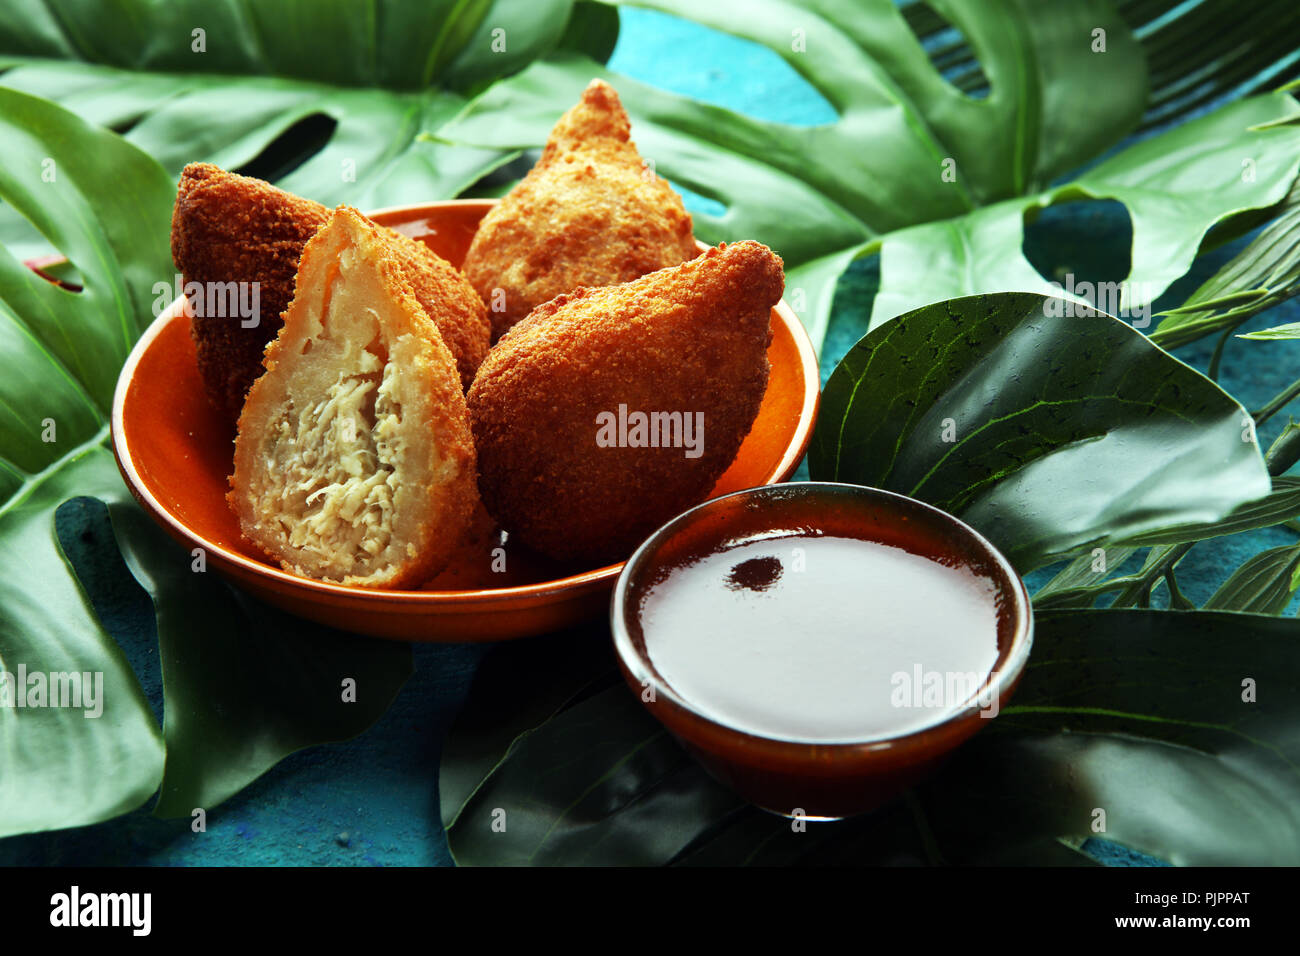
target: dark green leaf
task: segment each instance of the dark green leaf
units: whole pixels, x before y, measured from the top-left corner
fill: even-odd
[[[1240,506],[1219,521],[1214,522],[1171,525],[1152,532],[1133,536],[1126,541],[1135,546],[1185,543],[1270,527],[1300,515],[1300,477],[1277,477],[1272,480],[1272,490],[1267,496]]]
[[[292,191],[331,205],[342,202],[365,209],[454,196],[510,157],[508,152],[451,147],[437,140],[438,128],[464,105],[466,95],[520,69],[562,43],[589,56],[607,57],[616,29],[604,11],[573,10],[573,0],[395,0],[359,7],[348,0],[274,0],[252,4],[236,0],[126,0],[113,4],[15,0],[0,23],[0,84],[55,100],[90,121],[123,131],[129,140],[159,161],[174,181],[184,163],[203,159],[230,168],[247,166]],[[10,210],[0,210],[0,235],[26,259],[44,250]]]
[[[1294,576],[1300,564],[1300,547],[1292,545],[1265,550],[1249,558],[1222,584],[1203,606],[1205,610],[1220,610],[1239,611],[1279,615],[1289,604],[1295,589]]]
[[[1205,0],[1191,5],[1179,0],[1121,0],[1120,12],[1138,37],[1147,58],[1151,91],[1141,128],[1160,127],[1175,122],[1228,95],[1245,96],[1276,89],[1281,79],[1295,75],[1298,67],[1291,55],[1300,40],[1300,8],[1288,0],[1260,0],[1250,7],[1254,23],[1243,20],[1238,0]],[[1258,29],[1256,23],[1268,23],[1267,29]]]
[[[1063,837],[1101,836],[1180,865],[1295,864],[1300,858],[1300,674],[1294,649],[1300,637],[1300,622],[1261,615],[1209,612],[1103,611],[1039,613],[1033,656],[1016,697],[995,724],[997,732],[984,734],[962,756],[974,790],[982,791],[992,830],[1021,828],[1014,815],[1023,812],[1052,826],[1050,832]],[[1106,811],[1105,834],[1092,832],[1096,807]]]
[[[1109,607],[1113,609],[1151,608],[1151,597],[1156,586],[1165,575],[1173,572],[1192,547],[1192,542],[1175,545],[1162,545],[1151,548],[1145,558],[1143,565],[1134,575],[1112,580],[1109,585],[1121,585]]]
[[[480,784],[448,832],[450,849],[460,865],[651,864],[667,862],[694,840],[716,817],[741,806],[735,796],[706,777],[657,722],[645,712],[625,686],[614,686],[562,712],[517,742],[503,762]]]
[[[1291,420],[1270,446],[1265,455],[1265,460],[1272,475],[1284,475],[1300,458],[1300,423]]]
[[[608,60],[617,44],[620,26],[618,10],[594,0],[578,0],[574,4],[569,23],[559,45],[563,49],[585,54],[602,63]]]
[[[150,284],[170,268],[165,231],[173,189],[159,165],[118,139],[41,100],[0,89],[0,197],[13,204],[69,256],[81,273],[84,291],[70,292],[28,271],[7,252],[0,252],[0,457],[0,664],[6,671],[102,673],[104,715],[86,719],[82,709],[0,708],[0,835],[88,824],[131,810],[156,790],[163,767],[161,736],[141,690],[123,655],[96,619],[57,542],[53,513],[62,500],[83,493],[114,502],[128,497],[105,444],[109,404],[118,369],[140,329],[149,320]]]
[[[514,743],[585,693],[614,679],[615,674],[607,627],[603,622],[581,629],[534,640],[496,645],[477,667],[467,703],[458,716],[443,747],[439,773],[439,795],[444,826],[450,827],[478,785],[504,757]]]
[[[1179,307],[1164,313],[1165,318],[1152,333],[1152,339],[1166,348],[1173,348],[1217,331],[1235,328],[1253,316],[1290,298],[1300,291],[1300,187],[1293,186],[1274,219],[1239,253],[1204,283]],[[1300,323],[1245,334],[1241,338],[1268,340],[1300,337]]]
[[[1288,94],[1270,94],[1236,102],[1113,155],[1073,181],[1036,195],[992,205],[958,219],[921,225],[889,235],[881,244],[881,289],[872,312],[873,327],[905,311],[939,299],[995,290],[1053,291],[1021,253],[1025,213],[1059,202],[1086,198],[1119,200],[1127,207],[1132,223],[1131,273],[1122,285],[1094,299],[1097,308],[1128,316],[1139,329],[1150,323],[1149,305],[1189,268],[1207,231],[1217,223],[1247,210],[1274,205],[1286,195],[1300,165],[1300,126],[1293,124],[1300,108]],[[1170,347],[1188,340],[1172,328],[1184,320],[1198,335],[1223,326],[1218,318],[1203,321],[1199,312],[1182,319],[1167,318],[1153,338]],[[1269,267],[1262,272],[1280,281]],[[1260,278],[1252,267],[1250,282]]]
[[[1034,607],[1090,607],[1097,596],[1107,590],[1105,582],[1109,575],[1118,570],[1137,549],[1130,547],[1112,546],[1079,556],[1033,594]]]
[[[1075,849],[1092,836],[1118,842],[1179,865],[1295,864],[1300,858],[1300,671],[1295,653],[1300,621],[1233,612],[1099,611],[1039,613],[1033,656],[1010,707],[912,796],[865,817],[795,831],[790,822],[743,808],[670,742],[628,689],[617,686],[558,715],[521,742],[482,785],[449,835],[459,860],[475,863],[754,865],[794,863],[983,863],[1088,864]]]
[[[153,598],[157,619],[165,701],[164,728],[167,756],[156,815],[187,816],[197,807],[211,809],[252,782],[290,753],[316,744],[344,740],[362,733],[383,714],[414,669],[410,645],[343,634],[271,609],[230,588],[211,572],[195,573],[193,556],[175,545],[134,503],[124,502],[111,509],[114,531],[132,573]]]
[[[1023,572],[1085,548],[1129,543],[1136,537],[1178,524],[1218,522],[1240,505],[1268,494],[1269,479],[1244,410],[1215,384],[1151,344],[1144,336],[1109,315],[1050,317],[1063,303],[1033,294],[1007,293],[953,300],[919,309],[869,333],[847,354],[827,383],[809,457],[811,477],[885,488],[927,500],[964,518],[993,539]]]

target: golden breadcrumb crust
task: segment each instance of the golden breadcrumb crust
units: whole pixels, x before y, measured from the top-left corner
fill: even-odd
[[[249,387],[263,370],[263,350],[281,328],[281,316],[293,296],[295,275],[304,245],[331,216],[327,207],[281,190],[263,181],[226,172],[211,164],[195,163],[183,169],[173,213],[171,237],[173,260],[187,282],[259,282],[260,321],[256,327],[243,328],[238,317],[193,316],[192,330],[205,389],[212,403],[234,421],[238,416]],[[383,231],[393,239],[391,251],[407,272],[416,297],[437,326],[456,361],[464,389],[468,387],[489,346],[490,327],[483,304],[463,275],[422,243],[387,228]]]
[[[749,241],[717,246],[698,258],[621,285],[578,290],[545,303],[507,333],[490,352],[469,391],[468,402],[480,473],[479,487],[483,502],[503,527],[532,548],[553,558],[608,562],[623,559],[656,527],[706,497],[733,459],[757,415],[766,387],[769,369],[766,353],[771,338],[770,311],[781,298],[784,280],[781,260],[762,244]],[[599,427],[623,405],[627,412],[703,414],[703,442],[700,456],[689,458],[684,447],[602,447]]]
[[[495,339],[543,302],[582,286],[595,287],[621,283],[695,257],[700,252],[693,239],[691,218],[671,186],[646,166],[629,137],[630,123],[614,89],[602,81],[593,80],[578,103],[557,122],[536,166],[483,218],[466,257],[463,270],[488,307]]]

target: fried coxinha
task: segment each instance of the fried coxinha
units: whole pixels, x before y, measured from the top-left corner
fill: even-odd
[[[704,499],[735,457],[760,408],[769,373],[770,313],[783,294],[782,260],[758,242],[745,241],[713,248],[698,258],[621,285],[576,290],[540,306],[495,344],[469,391],[468,403],[480,474],[478,486],[484,503],[501,525],[533,549],[558,559],[610,562],[625,558],[646,535],[675,515]]]
[[[282,315],[294,293],[295,274],[305,245],[330,218],[330,209],[253,178],[232,174],[210,164],[196,163],[183,169],[173,214],[171,238],[173,260],[187,283],[259,283],[259,315],[254,325],[221,309],[206,309],[196,302],[191,326],[200,372],[209,400],[233,422],[238,416],[249,388],[263,370],[263,351],[280,329]],[[400,264],[418,301],[437,326],[457,365],[463,387],[467,389],[489,346],[490,328],[483,303],[463,275],[424,244],[391,230],[382,230],[390,240],[389,254]]]
[[[578,103],[558,120],[535,167],[483,219],[466,257],[463,270],[488,307],[495,339],[545,301],[581,286],[594,287],[622,283],[696,257],[700,251],[693,238],[691,217],[670,185],[646,166],[630,137],[629,120],[614,89],[599,79],[591,81]]]
[[[421,303],[393,237],[350,208],[340,207],[305,246],[284,324],[265,356],[266,371],[253,385],[239,419],[229,500],[247,537],[292,572],[348,585],[390,588],[417,586],[442,568],[460,542],[477,505],[474,456],[460,374],[435,320]]]
[[[770,313],[784,289],[781,259],[757,242],[737,242],[700,253],[679,198],[663,180],[645,172],[614,90],[597,80],[557,125],[537,168],[483,221],[466,264],[475,285],[420,244],[371,222],[353,208],[328,209],[267,185],[205,164],[186,167],[173,220],[173,255],[187,280],[260,282],[263,322],[253,330],[223,317],[195,316],[193,326],[205,385],[216,405],[239,420],[229,500],[247,537],[290,572],[347,585],[389,588],[420,586],[443,568],[484,506],[514,540],[559,560],[609,562],[624,558],[654,527],[704,498],[734,458],[758,413],[767,384]],[[492,317],[503,338],[488,352],[491,328],[485,306],[504,288],[509,311]]]

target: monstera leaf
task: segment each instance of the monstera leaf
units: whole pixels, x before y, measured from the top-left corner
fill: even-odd
[[[553,55],[487,90],[439,135],[475,146],[510,150],[539,144],[563,107],[593,75],[603,75],[618,88],[632,114],[638,145],[660,173],[724,205],[723,213],[695,212],[698,235],[707,240],[757,238],[779,251],[787,262],[787,297],[818,343],[824,334],[836,280],[853,258],[880,252],[881,288],[873,312],[872,325],[928,302],[974,292],[1051,289],[1021,252],[1024,219],[1046,205],[1081,198],[1114,198],[1126,204],[1133,219],[1133,257],[1123,308],[1147,304],[1187,270],[1207,230],[1241,210],[1270,206],[1284,196],[1300,164],[1300,127],[1286,125],[1300,110],[1282,93],[1253,98],[1134,146],[1063,185],[1049,185],[1117,142],[1137,124],[1148,101],[1144,51],[1114,8],[1104,0],[1059,4],[1011,0],[929,4],[965,36],[986,81],[987,97],[974,99],[948,81],[928,58],[907,13],[891,0],[822,0],[802,6],[780,0],[694,4],[682,0],[639,0],[636,5],[679,14],[771,47],[824,96],[839,116],[833,123],[802,128],[758,120],[634,83],[577,54]],[[1283,30],[1300,31],[1294,17],[1286,17]]]
[[[1061,293],[1036,274],[1020,251],[1025,216],[1056,202],[1086,198],[1119,200],[1127,207],[1133,225],[1132,268],[1111,308],[1122,311],[1137,328],[1150,325],[1150,311],[1136,308],[1151,303],[1189,268],[1208,230],[1236,214],[1282,201],[1300,168],[1300,108],[1288,94],[1276,93],[1237,102],[1124,150],[1068,183],[1036,195],[990,206],[957,220],[922,225],[887,236],[881,243],[881,289],[873,308],[872,327],[933,300],[1000,288]]]
[[[158,813],[188,815],[195,808],[210,809],[300,746],[356,735],[380,715],[411,671],[410,649],[303,627],[235,597],[219,580],[194,570],[191,557],[154,528],[130,498],[107,446],[108,418],[116,376],[137,335],[151,319],[152,284],[172,272],[167,241],[173,186],[160,165],[122,139],[36,97],[0,89],[0,194],[72,261],[84,284],[79,292],[54,284],[0,250],[0,459],[0,665],[6,674],[0,691],[0,779],[0,835],[88,824],[132,810],[162,786]],[[160,732],[136,676],[97,618],[56,537],[55,511],[66,499],[87,495],[106,503],[130,567],[157,605],[165,700],[165,727]],[[346,701],[339,687],[348,677],[357,683],[356,704]],[[81,702],[82,706],[52,706],[56,680],[69,689],[58,704]]]
[[[1237,255],[1206,281],[1180,307],[1168,311],[1152,335],[1153,340],[1168,348],[1223,330],[1230,332],[1255,315],[1300,294],[1300,188],[1293,186],[1277,216]],[[1240,337],[1257,340],[1289,339],[1299,337],[1293,324],[1250,333]]]
[[[1295,107],[1285,95],[1268,96],[1131,156],[1124,154],[1070,183],[1050,184],[1104,152],[1136,126],[1167,125],[1197,111],[1209,98],[1258,89],[1281,69],[1300,34],[1300,17],[1286,0],[1268,0],[1259,14],[1272,28],[1244,39],[1233,29],[1238,13],[1228,0],[1209,0],[1190,9],[1171,0],[1045,4],[1024,0],[895,4],[894,0],[734,0],[704,5],[678,0],[474,0],[390,0],[361,17],[344,0],[148,4],[140,0],[109,10],[98,4],[25,0],[0,29],[0,83],[57,100],[90,120],[119,129],[175,174],[186,161],[204,159],[254,172],[319,201],[373,207],[457,194],[525,147],[536,146],[593,75],[607,76],[625,96],[642,152],[669,178],[724,205],[723,213],[694,212],[703,239],[758,238],[780,251],[788,266],[788,300],[820,343],[838,278],[853,258],[880,252],[883,273],[873,323],[936,299],[984,291],[1048,289],[1020,251],[1024,219],[1049,204],[1087,197],[1119,198],[1134,217],[1133,269],[1124,307],[1143,305],[1185,271],[1207,229],[1228,216],[1275,203],[1295,176],[1296,131],[1249,129],[1292,117]],[[644,86],[602,69],[617,34],[620,4],[674,13],[769,46],[816,88],[839,115],[834,123],[802,128],[763,122]],[[0,210],[0,235],[29,257],[47,249],[10,210]]]
[[[0,24],[0,85],[52,99],[94,123],[112,128],[160,162],[173,181],[185,163],[204,159],[232,169],[254,163],[254,171],[290,190],[325,203],[371,208],[454,196],[510,157],[510,152],[450,147],[433,136],[465,103],[467,94],[511,73],[566,42],[596,58],[608,57],[618,25],[613,12],[568,0],[394,0],[361,8],[347,0],[272,0],[251,4],[233,0],[126,0],[119,4],[16,0]],[[7,209],[0,232],[24,258],[45,249],[36,238],[19,230],[20,220]]]

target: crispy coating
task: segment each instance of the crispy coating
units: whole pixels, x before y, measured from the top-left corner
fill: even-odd
[[[630,124],[613,87],[594,79],[580,99],[556,124],[536,166],[482,221],[467,254],[463,269],[489,309],[494,340],[544,302],[580,286],[595,287],[622,283],[693,258],[700,253],[693,239],[691,219],[672,187],[646,166],[629,136]]]
[[[419,584],[444,567],[467,531],[478,504],[473,447],[459,372],[437,328],[418,301],[392,236],[347,207],[340,207],[303,251],[294,295],[280,333],[266,352],[266,372],[253,384],[239,419],[229,503],[238,515],[244,535],[294,573],[352,585],[393,588]]]
[[[296,270],[304,246],[330,215],[322,205],[291,195],[259,180],[233,175],[209,164],[191,164],[183,170],[173,214],[171,239],[173,260],[187,282],[259,282],[259,323],[246,329],[237,318],[201,315],[197,307],[191,323],[200,372],[210,401],[232,421],[237,419],[249,386],[261,374],[264,349],[281,328],[281,316],[292,298]]]
[[[490,352],[469,392],[468,405],[479,465],[481,499],[503,527],[535,550],[558,559],[609,562],[624,559],[644,537],[667,520],[705,498],[734,458],[757,416],[770,371],[766,354],[771,338],[770,311],[781,298],[784,280],[781,260],[762,244],[749,241],[716,247],[698,258],[621,285],[577,290],[545,303],[507,333]],[[672,413],[681,413],[681,423],[703,424],[696,437],[669,427]],[[660,414],[658,427],[637,432],[635,413]],[[687,437],[703,438],[694,457]]]
[[[263,371],[263,351],[282,326],[281,317],[293,295],[295,274],[305,244],[330,217],[328,208],[255,179],[230,173],[210,164],[191,164],[183,169],[173,214],[171,239],[173,260],[187,282],[259,282],[260,319],[256,327],[244,328],[237,317],[193,315],[192,328],[200,372],[209,398],[232,422],[238,417],[249,387]],[[422,243],[385,228],[392,239],[391,252],[403,265],[415,294],[428,315],[434,319],[457,364],[465,389],[488,350],[490,328],[482,302],[461,274]]]

